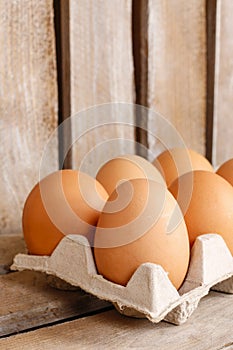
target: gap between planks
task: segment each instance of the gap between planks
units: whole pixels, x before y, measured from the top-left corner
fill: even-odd
[[[140,105],[146,107],[148,106],[148,59],[148,0],[132,0],[132,43],[133,49],[134,71],[136,105]],[[148,149],[148,137],[147,133],[148,113],[148,109],[138,110],[136,107],[135,114],[135,121],[136,125],[135,129],[136,151],[137,154],[147,159],[148,157],[147,151]]]
[[[30,271],[25,271],[21,272],[17,272],[5,275],[0,277],[0,298],[1,302],[0,321],[0,336],[12,334],[33,328],[72,318],[76,318],[91,313],[100,311],[109,308],[110,304],[86,293],[80,289],[72,291],[64,291],[53,288],[49,284],[46,275]]]
[[[23,236],[19,235],[0,236],[0,267],[5,275],[0,276],[0,298],[1,302],[0,311],[0,336],[7,335],[35,327],[37,327],[67,319],[80,317],[87,314],[100,311],[110,307],[111,304],[100,300],[78,289],[74,291],[64,291],[53,288],[48,282],[52,280],[47,276],[39,273],[28,271],[8,273],[14,257],[18,253],[25,253],[26,249]]]
[[[59,124],[61,124],[71,116],[71,88],[70,65],[70,0],[53,0],[54,12],[54,21],[56,45],[57,80],[58,96],[58,112]],[[58,129],[59,139],[59,168],[70,168],[72,160],[72,152],[69,146],[71,143],[71,122],[66,122]],[[66,149],[70,149],[66,155],[65,153]]]
[[[201,301],[199,306],[190,319],[184,324],[180,326],[176,326],[163,322],[157,324],[153,324],[144,319],[136,319],[123,316],[119,314],[114,310],[105,312],[94,316],[87,317],[69,322],[10,337],[0,340],[0,347],[5,350],[24,349],[22,350],[65,349],[73,350],[78,348],[85,349],[141,349],[156,349],[163,350],[167,349],[172,350],[208,349],[215,350],[230,347],[233,342],[233,308],[232,306],[233,296],[214,292],[212,292]]]
[[[215,53],[216,41],[216,12],[217,0],[206,0],[206,23],[207,49],[206,68],[207,72],[206,93],[206,131],[205,135],[206,139],[206,156],[209,161],[212,162],[213,135],[213,129],[214,107],[214,102],[215,80],[215,59],[216,51]]]

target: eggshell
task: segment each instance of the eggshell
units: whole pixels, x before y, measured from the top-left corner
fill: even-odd
[[[113,192],[119,183],[126,180],[138,178],[146,178],[151,179],[163,184],[164,180],[159,171],[148,161],[142,157],[135,155],[123,155],[112,159],[103,165],[99,170],[96,176],[96,178],[103,186],[110,195]]]
[[[190,149],[182,148],[174,148],[165,151],[156,158],[153,162],[153,164],[163,175],[166,181],[168,188],[175,179],[184,174],[191,171],[198,170],[204,170],[214,172],[213,168],[209,161],[202,155]]]
[[[126,285],[130,278],[139,266],[143,263],[149,262],[161,265],[168,274],[168,276],[176,288],[179,288],[185,277],[187,271],[189,260],[189,245],[187,229],[180,209],[175,200],[166,187],[152,180],[140,179],[133,179],[120,184],[117,188],[110,196],[100,216],[97,226],[94,242],[94,253],[96,265],[99,273],[109,280],[118,284]]]
[[[233,159],[231,159],[227,161],[220,166],[216,173],[222,177],[226,180],[233,186]]]
[[[93,238],[93,233],[101,211],[108,197],[107,193],[98,181],[86,174],[75,170],[60,170],[49,175],[38,183],[33,189],[29,195],[24,205],[22,222],[24,236],[29,253],[37,255],[50,255],[64,235],[71,234],[81,234],[86,236],[91,242]]]
[[[196,237],[202,234],[209,233],[217,233],[222,236],[232,254],[233,254],[233,187],[224,179],[217,174],[206,171],[195,171],[183,175],[179,178],[175,180],[169,189],[177,200],[183,212],[189,235],[190,243],[192,245]],[[187,188],[192,186],[192,191],[189,199],[187,197]]]

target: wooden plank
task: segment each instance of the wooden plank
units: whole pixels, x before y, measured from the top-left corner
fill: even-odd
[[[70,31],[71,53],[71,111],[73,115],[80,111],[96,105],[113,102],[121,102],[132,103],[134,99],[132,44],[131,22],[132,0],[103,0],[99,1],[85,0],[70,0]],[[121,110],[113,112],[109,108],[107,121],[108,125],[103,126],[104,120],[100,119],[103,112],[98,111],[89,118],[84,112],[80,118],[72,123],[73,142],[78,133],[87,131],[92,123],[96,120],[98,126],[88,132],[76,142],[72,150],[73,168],[79,168],[83,160],[82,170],[94,175],[105,160],[122,153],[134,153],[134,144],[124,140],[128,139],[134,141],[134,127],[125,127],[114,123],[119,121]],[[125,122],[134,123],[133,110],[125,118]],[[98,148],[99,142],[107,142],[102,147]],[[118,140],[107,143],[117,137]],[[89,157],[84,159],[90,150]]]
[[[22,234],[17,234],[19,235],[1,235],[0,238],[0,274],[4,274],[9,272],[9,267],[12,265],[14,256],[19,253],[26,253],[26,249],[24,240]]]
[[[172,122],[175,127],[183,138],[187,146],[194,149],[200,153],[205,154],[206,98],[206,7],[205,0],[149,0],[148,5],[148,11],[149,15],[148,24],[148,106],[154,110],[160,112],[168,121]],[[150,153],[151,151],[154,157],[164,149],[155,137],[149,134],[148,136]],[[158,124],[152,113],[150,113],[148,123],[148,130],[157,136],[160,136],[161,128]],[[173,137],[171,135],[167,135],[168,139]]]
[[[98,311],[104,308],[108,308],[110,304],[89,295],[79,289],[75,291],[64,291],[53,288],[47,283],[47,279],[45,275],[27,271],[8,274],[4,276],[0,276],[0,298],[1,302],[0,315],[0,336],[18,332],[20,331],[74,317],[87,314],[91,312]]]
[[[163,350],[167,349],[174,350],[180,349],[184,350],[197,349],[228,349],[232,348],[233,342],[233,308],[232,306],[233,296],[212,292],[211,295],[204,298],[200,303],[199,307],[188,322],[180,326],[176,326],[163,322],[159,324],[153,324],[144,319],[135,319],[122,316],[115,311],[110,311],[97,315],[34,331],[0,340],[0,346],[6,350],[22,349],[26,350],[45,349],[98,349],[155,349]]]
[[[233,52],[233,38],[232,34],[233,28],[232,14],[233,10],[233,2],[230,0],[219,0],[217,3],[217,17],[216,40],[216,59],[215,82],[215,94],[214,117],[214,131],[213,154],[213,162],[216,167],[228,159],[233,158],[233,116],[232,112],[233,106],[233,62],[232,58]]]
[[[0,11],[1,15],[0,22],[0,138],[1,142],[0,155],[1,162],[0,203],[0,233],[18,233],[21,229],[21,216],[23,204],[28,193],[38,180],[39,175],[40,161],[44,147],[51,133],[57,127],[57,96],[53,14],[53,1],[21,0],[12,1],[2,0],[0,4]],[[54,171],[58,165],[56,144],[49,155],[46,172]]]

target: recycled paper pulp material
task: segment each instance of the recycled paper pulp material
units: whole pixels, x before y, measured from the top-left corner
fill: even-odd
[[[157,323],[164,320],[177,325],[184,323],[191,315],[198,305],[201,298],[208,294],[211,288],[215,290],[227,293],[233,293],[233,258],[222,237],[217,234],[206,234],[198,237],[195,242],[191,251],[190,265],[184,282],[178,292],[169,279],[167,274],[160,265],[149,263],[145,263],[138,267],[126,286],[122,286],[109,281],[97,273],[91,248],[86,238],[80,235],[69,235],[64,237],[54,251],[51,256],[39,256],[22,254],[18,254],[15,258],[11,270],[28,270],[39,271],[58,278],[64,281],[73,287],[79,287],[85,291],[105,300],[112,302],[118,311],[124,315],[136,317],[146,317],[152,322]]]

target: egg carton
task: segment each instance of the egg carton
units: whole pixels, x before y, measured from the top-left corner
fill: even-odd
[[[37,256],[33,255],[19,254],[14,258],[14,262],[11,268],[13,270],[30,270],[43,272],[56,277],[74,287],[79,287],[85,291],[94,295],[99,298],[112,302],[116,309],[121,313],[128,316],[148,318],[152,322],[157,323],[164,320],[177,325],[184,323],[191,315],[197,307],[200,300],[208,293],[211,288],[215,290],[227,293],[233,293],[233,258],[222,237],[216,234],[205,234],[197,238],[191,251],[191,256],[189,268],[184,282],[178,292],[169,279],[168,275],[160,265],[149,263],[145,263],[139,266],[125,287],[109,281],[97,273],[91,249],[86,238],[80,235],[69,235],[63,238],[52,254],[51,256]]]

